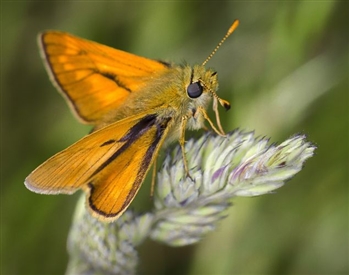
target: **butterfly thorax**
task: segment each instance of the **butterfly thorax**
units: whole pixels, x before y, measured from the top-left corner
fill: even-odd
[[[211,70],[199,65],[192,66],[186,65],[171,65],[168,69],[155,73],[145,81],[148,83],[137,91],[132,92],[123,104],[109,113],[98,128],[100,128],[119,120],[142,113],[155,113],[160,119],[169,118],[173,121],[172,125],[179,125],[184,115],[188,117],[187,129],[197,129],[202,128],[204,119],[200,112],[196,112],[200,108],[206,109],[212,98],[212,92],[218,90],[218,83],[216,73]],[[202,89],[201,95],[189,95],[188,86],[196,82],[199,90]]]

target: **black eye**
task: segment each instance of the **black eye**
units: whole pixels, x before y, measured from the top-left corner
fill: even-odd
[[[197,98],[201,95],[203,91],[203,87],[201,86],[199,82],[193,82],[195,83],[191,83],[187,88],[187,93],[190,98]]]

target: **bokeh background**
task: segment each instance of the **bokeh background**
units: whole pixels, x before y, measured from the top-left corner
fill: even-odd
[[[255,130],[257,136],[270,136],[272,142],[279,142],[296,133],[304,133],[318,148],[315,156],[308,161],[302,171],[274,194],[253,198],[241,198],[234,200],[227,218],[221,221],[216,231],[208,235],[197,245],[174,249],[148,240],[140,248],[139,274],[348,274],[348,97],[349,89],[348,80],[349,64],[348,36],[349,6],[347,1],[251,1],[203,2],[63,1],[2,1],[1,6],[1,152],[1,274],[64,274],[67,263],[66,240],[78,194],[71,196],[47,196],[35,194],[27,190],[23,184],[25,177],[38,165],[55,153],[63,149],[86,134],[90,128],[77,122],[70,112],[65,102],[50,83],[39,56],[36,37],[39,32],[48,29],[64,30],[79,36],[147,57],[175,62],[202,63],[222,37],[233,20],[239,17],[241,25],[207,65],[218,71],[220,83],[219,95],[233,103],[230,112],[222,112],[224,128],[230,131],[237,127],[247,130]],[[150,183],[145,183],[135,204],[149,200]]]

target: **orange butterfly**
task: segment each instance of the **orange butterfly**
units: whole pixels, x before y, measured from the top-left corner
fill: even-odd
[[[50,158],[30,174],[25,181],[26,187],[32,191],[44,194],[72,193],[82,188],[87,194],[87,204],[93,215],[103,221],[114,221],[125,211],[136,195],[150,167],[154,162],[162,145],[177,139],[182,147],[185,172],[189,175],[184,149],[185,129],[199,129],[204,127],[204,121],[207,120],[216,133],[224,135],[219,118],[217,101],[227,110],[231,105],[216,95],[218,87],[216,72],[203,67],[223,42],[235,29],[239,22],[236,20],[220,43],[202,65],[176,65],[141,57],[73,36],[65,32],[50,31],[40,34],[39,43],[46,68],[53,83],[66,99],[76,116],[83,122],[94,126],[94,132],[86,136],[69,147]],[[218,130],[214,125],[206,113],[207,106],[212,99],[218,126]]]

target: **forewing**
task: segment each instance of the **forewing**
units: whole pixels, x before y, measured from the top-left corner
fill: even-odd
[[[101,120],[110,110],[114,109],[124,102],[130,93],[137,92],[145,85],[150,78],[153,78],[167,70],[169,65],[165,63],[141,57],[94,42],[79,38],[64,32],[49,31],[40,34],[38,39],[41,49],[41,53],[46,62],[46,67],[54,84],[63,94],[68,100],[72,109],[79,119],[86,123],[95,124]]]
[[[65,193],[71,194],[81,187],[88,195],[88,203],[94,215],[105,220],[111,221],[119,217],[131,202],[139,189],[142,182],[166,136],[169,128],[170,118],[158,121],[156,114],[135,116],[112,124],[87,136],[48,160],[31,173],[26,179],[25,183],[28,189],[38,193],[52,194]]]

